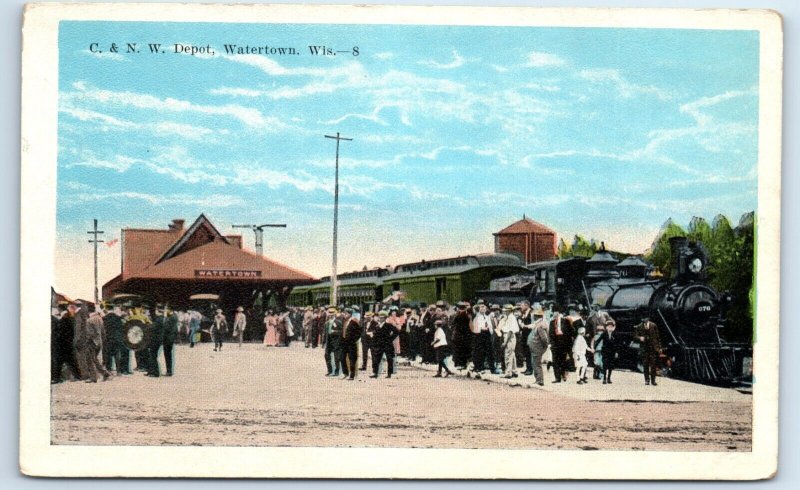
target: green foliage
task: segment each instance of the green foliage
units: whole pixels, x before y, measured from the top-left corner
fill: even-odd
[[[572,254],[571,245],[566,243],[562,237],[559,241],[558,246],[557,256],[561,259],[568,258],[573,256]]]
[[[660,234],[654,243],[649,253],[645,255],[646,260],[653,264],[665,277],[670,277],[672,270],[671,251],[669,241],[670,238],[678,236],[686,236],[686,232],[678,225],[670,219],[663,225]]]
[[[715,217],[710,227],[704,218],[695,217],[689,225],[686,232],[670,219],[665,224],[646,258],[666,277],[670,277],[672,270],[669,238],[676,236],[686,236],[690,241],[699,242],[706,248],[709,256],[708,276],[710,285],[721,293],[731,293],[732,300],[727,310],[728,323],[725,332],[726,339],[734,341],[751,341],[753,332],[753,313],[755,294],[753,281],[754,267],[754,222],[753,215],[749,213],[742,217],[738,226],[734,229],[728,219],[721,215]]]
[[[599,248],[594,239],[588,240],[580,235],[575,235],[571,248],[571,254],[575,257],[591,257]]]

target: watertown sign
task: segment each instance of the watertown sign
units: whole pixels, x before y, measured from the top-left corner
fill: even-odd
[[[222,269],[224,270],[216,269],[195,269],[195,277],[220,278],[257,278],[261,277],[261,270],[236,270]]]

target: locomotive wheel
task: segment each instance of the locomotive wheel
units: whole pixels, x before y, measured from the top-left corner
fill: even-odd
[[[134,319],[127,322],[124,329],[124,335],[123,339],[128,348],[135,351],[141,350],[147,346],[151,332],[151,325],[145,323],[139,320]]]

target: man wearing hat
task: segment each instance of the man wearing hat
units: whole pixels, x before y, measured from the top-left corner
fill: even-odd
[[[470,326],[472,318],[468,303],[462,301],[457,303],[456,312],[452,319],[453,352],[453,361],[457,369],[465,369],[469,361],[472,350],[472,334],[470,330]]]
[[[567,380],[567,369],[568,357],[572,349],[574,337],[574,330],[571,323],[568,318],[563,315],[560,307],[556,305],[554,308],[555,314],[549,326],[549,339],[551,343],[551,349],[553,366],[555,378],[554,383],[560,383]]]
[[[534,371],[533,368],[532,354],[529,345],[529,338],[533,328],[533,317],[530,302],[524,299],[519,306],[520,337],[520,341],[517,348],[518,356],[526,365],[526,369],[523,375],[532,375]]]
[[[179,327],[178,317],[172,309],[165,305],[160,316],[163,327],[163,351],[165,360],[166,372],[166,376],[172,376],[174,372],[174,345],[178,337],[178,325]]]
[[[513,314],[514,306],[510,304],[505,304],[502,310],[502,313],[499,319],[498,327],[504,337],[502,343],[505,361],[505,378],[517,377],[516,348],[516,336],[519,332],[520,328],[517,317]]]
[[[394,372],[394,359],[395,351],[393,343],[395,338],[399,335],[399,331],[391,324],[386,321],[389,313],[385,310],[381,310],[378,315],[378,324],[373,331],[372,340],[372,354],[373,374],[369,377],[377,379],[382,358],[385,354],[387,361],[387,378],[390,378]]]
[[[227,320],[221,309],[217,309],[211,327],[211,335],[214,342],[214,351],[221,351],[222,349],[224,337],[227,334],[228,328]]]
[[[165,336],[165,316],[164,306],[159,304],[151,316],[152,318],[152,326],[150,330],[149,342],[146,348],[148,356],[147,369],[147,376],[152,377],[160,377],[161,373],[160,371],[159,356],[160,351],[163,347]]]
[[[341,345],[343,330],[342,320],[339,316],[336,307],[330,306],[327,311],[325,328],[324,333],[325,353],[325,357],[327,373],[326,376],[333,376],[335,377],[339,375],[342,362],[342,345]]]
[[[505,364],[503,348],[503,335],[499,328],[499,320],[501,316],[501,307],[497,304],[491,304],[488,309],[488,314],[492,324],[491,348],[493,355],[494,363],[491,367],[493,374],[505,373]]]
[[[432,346],[433,338],[436,329],[434,324],[436,317],[437,308],[435,304],[430,304],[420,317],[420,322],[419,343],[422,362],[428,364],[436,362],[435,350]]]
[[[471,323],[471,330],[473,337],[473,370],[477,373],[481,373],[488,367],[489,371],[494,371],[494,358],[492,348],[492,338],[494,326],[487,310],[486,305],[480,302]]]
[[[244,313],[244,309],[242,306],[238,306],[236,312],[234,319],[233,334],[234,338],[238,339],[239,348],[241,348],[243,340],[244,331],[247,323],[246,316]]]
[[[63,365],[66,363],[76,380],[81,377],[75,355],[74,342],[75,335],[74,331],[75,327],[75,319],[74,312],[76,307],[65,302],[59,305],[59,310],[53,318],[56,322],[54,334],[51,341],[52,368],[51,379],[51,383],[59,383],[63,381],[62,374]]]
[[[358,370],[366,371],[369,354],[371,350],[372,338],[374,331],[378,324],[378,321],[373,312],[367,311],[364,315],[364,324],[361,333],[361,366]]]
[[[312,306],[307,306],[304,310],[302,318],[302,324],[304,340],[305,348],[311,347],[312,343],[313,330],[314,320],[314,314]]]
[[[547,329],[547,325],[544,319],[544,312],[541,306],[536,304],[532,310],[532,314],[534,319],[532,332],[529,337],[529,348],[531,352],[533,371],[537,385],[544,386],[544,375],[542,367],[543,357],[549,345],[549,341]]]
[[[634,336],[639,342],[639,353],[643,366],[644,376],[646,385],[658,386],[656,380],[658,359],[661,352],[661,347],[657,325],[650,320],[649,315],[645,314],[642,318],[642,322],[635,327]]]
[[[362,331],[359,318],[355,316],[353,308],[347,308],[344,322],[342,346],[343,356],[343,371],[349,380],[354,380],[358,370],[358,347]]]

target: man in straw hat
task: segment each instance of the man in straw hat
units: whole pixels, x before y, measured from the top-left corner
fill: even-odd
[[[228,330],[228,326],[226,318],[221,309],[217,309],[211,328],[211,335],[214,342],[214,351],[221,351],[222,349],[224,337]]]
[[[502,332],[503,338],[502,343],[505,361],[505,378],[517,377],[516,342],[516,336],[520,330],[519,322],[516,316],[513,312],[515,307],[511,304],[505,304],[502,309],[502,313],[499,320],[498,328]]]
[[[234,318],[233,335],[238,341],[239,348],[241,348],[243,340],[243,336],[247,321],[244,313],[244,309],[242,306],[238,306],[236,311],[237,311]]]
[[[537,386],[544,386],[544,375],[542,367],[544,353],[546,352],[549,345],[549,341],[547,329],[547,325],[544,319],[544,309],[537,303],[532,307],[533,323],[533,328],[529,338],[529,347],[532,357],[532,366]]]

